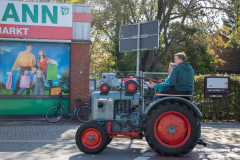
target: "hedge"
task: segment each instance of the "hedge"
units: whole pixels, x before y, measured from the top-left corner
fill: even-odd
[[[194,89],[194,95],[193,100],[196,104],[200,104],[199,110],[200,109],[203,115],[204,119],[210,119],[214,121],[222,120],[233,121],[240,121],[240,77],[235,75],[219,75],[219,74],[215,76],[228,76],[230,80],[229,85],[229,94],[230,92],[229,98],[225,98],[221,99],[217,98],[211,99],[205,99],[204,96],[204,76],[206,76],[207,75],[203,75],[195,76]]]
[[[199,108],[203,115],[203,119],[206,120],[211,120],[216,121],[220,120],[235,121],[240,121],[240,76],[232,75],[221,75],[218,74],[213,76],[228,76],[230,80],[229,85],[229,91],[230,95],[229,98],[219,99],[220,98],[210,99],[205,99],[204,96],[204,77],[207,76],[211,76],[209,75],[201,75],[195,76],[193,101],[196,105],[200,104]],[[157,94],[159,90],[149,89],[148,90],[145,94],[145,98],[151,98],[155,95],[155,91]],[[154,75],[146,75],[154,79],[162,79],[161,75],[156,75],[152,74]]]

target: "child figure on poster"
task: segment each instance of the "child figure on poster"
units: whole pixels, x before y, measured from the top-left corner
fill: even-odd
[[[44,73],[43,75],[43,69],[42,67],[38,67],[37,74],[34,76],[31,87],[33,86],[35,81],[36,81],[34,89],[34,95],[45,95],[45,90],[44,83],[46,87],[50,87],[46,84]]]
[[[30,86],[37,71],[38,67],[39,66],[35,65],[33,66],[31,71],[25,70],[24,72],[24,76],[30,76],[30,82],[29,86]],[[16,95],[22,95],[23,93],[27,88],[21,88],[17,93]],[[34,85],[31,87],[30,87],[33,91],[34,93]]]

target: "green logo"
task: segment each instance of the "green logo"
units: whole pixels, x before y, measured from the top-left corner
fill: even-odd
[[[66,15],[69,14],[69,9],[71,9],[65,6],[63,6],[61,7],[62,15]]]

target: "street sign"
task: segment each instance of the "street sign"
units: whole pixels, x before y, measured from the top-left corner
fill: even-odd
[[[142,50],[154,50],[158,49],[159,45],[159,21],[157,20],[153,21],[147,22],[142,22],[141,21],[140,26],[137,25],[139,24],[125,25],[120,27],[120,32],[119,51],[122,52],[128,52]],[[138,36],[138,27],[141,27],[140,28],[140,33]],[[137,42],[139,38],[139,49],[137,43]]]
[[[136,24],[129,25],[125,25],[120,27],[119,42],[119,52],[126,52],[137,51],[137,65],[136,74],[138,77],[139,73],[139,64],[140,50],[154,50],[158,49],[159,45],[159,20],[154,20],[156,21],[143,22],[139,22]]]
[[[140,35],[154,35],[159,34],[159,21],[157,20],[153,21],[145,22],[140,22]],[[120,27],[120,39],[131,38],[136,38],[138,34],[138,24],[134,24],[130,25],[124,25]]]
[[[140,46],[139,50],[155,50],[158,49],[159,45],[158,41],[159,37],[159,35],[152,35],[154,36],[149,36],[142,38],[140,38]],[[131,38],[129,39],[120,39],[120,45],[119,43],[120,52],[127,52],[136,51],[138,50],[137,47],[137,38],[133,39]]]

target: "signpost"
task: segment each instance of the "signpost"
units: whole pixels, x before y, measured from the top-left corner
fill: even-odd
[[[125,25],[120,27],[120,35],[119,48],[119,52],[128,52],[137,51],[137,63],[136,76],[139,76],[139,62],[140,50],[154,50],[158,49],[159,45],[159,21],[157,20],[153,21],[145,22],[139,22],[136,24],[129,25]]]

